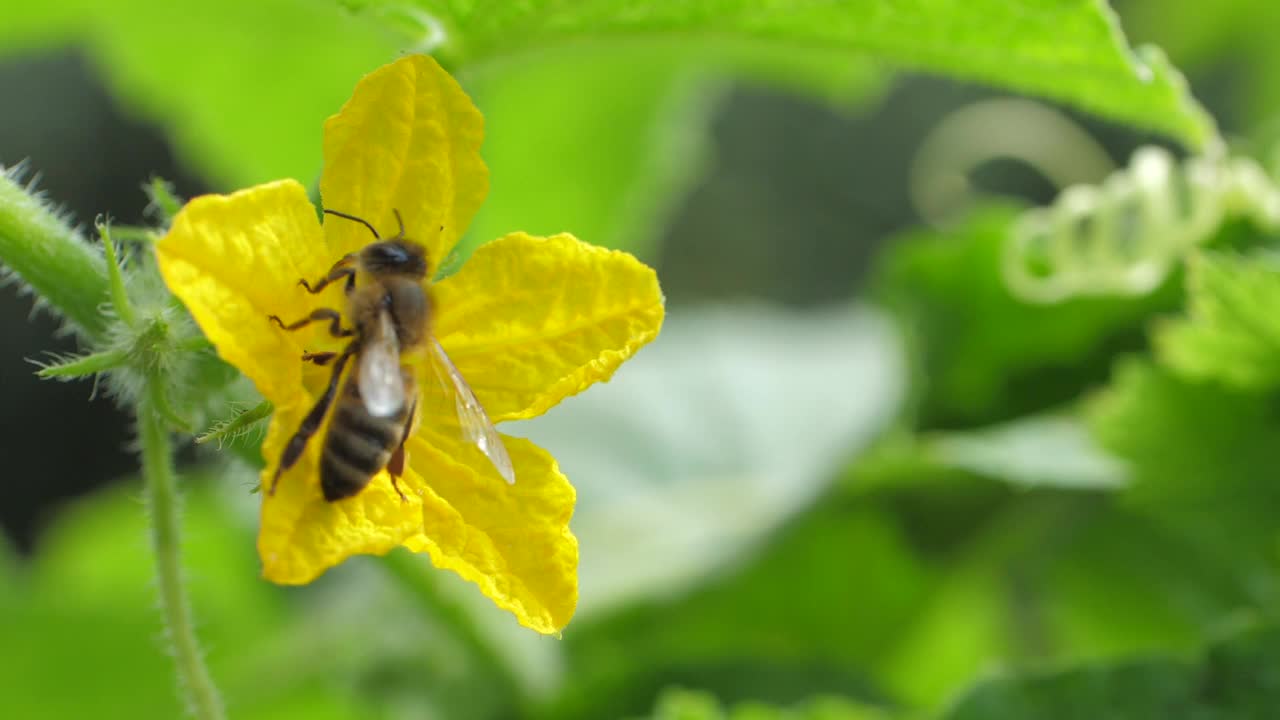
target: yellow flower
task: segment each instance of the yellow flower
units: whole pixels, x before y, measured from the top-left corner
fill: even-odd
[[[279,583],[304,584],[354,553],[382,554],[400,545],[429,554],[435,565],[458,572],[530,629],[554,634],[571,618],[577,601],[577,543],[568,526],[576,494],[549,454],[527,440],[504,436],[517,480],[507,485],[480,451],[460,437],[451,406],[422,402],[418,429],[405,445],[408,461],[399,483],[407,498],[397,495],[384,469],[355,497],[327,503],[319,488],[318,465],[323,426],[296,465],[282,475],[275,494],[264,494],[258,547],[266,578]],[[494,422],[533,417],[597,381],[607,380],[622,361],[657,335],[665,312],[655,273],[628,254],[587,245],[566,234],[544,238],[515,233],[480,247],[458,273],[427,285],[433,305],[433,332]],[[289,333],[267,320],[273,313],[289,322],[322,307],[344,309],[342,282],[312,296],[298,282],[322,278],[338,259],[373,240],[366,227],[328,215],[322,225],[301,184],[285,179],[228,195],[197,197],[184,208],[157,247],[160,271],[223,358],[243,371],[276,408],[263,450],[263,487],[269,487],[285,444],[323,391],[330,370],[300,360],[304,352],[335,351],[345,342],[328,336],[323,322]],[[479,154],[483,131],[481,115],[455,81],[429,57],[409,56],[376,71],[359,82],[351,100],[324,125],[324,167],[320,190],[326,208],[364,218],[386,237],[396,234],[398,210],[408,237],[426,246],[433,268],[450,252],[488,191],[488,172]]]

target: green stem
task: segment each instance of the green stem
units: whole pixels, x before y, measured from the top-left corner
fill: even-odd
[[[0,264],[6,265],[31,287],[36,294],[92,338],[98,336],[105,330],[107,320],[98,308],[108,295],[108,282],[104,259],[50,208],[15,180],[13,173],[0,173]]]
[[[159,600],[179,679],[190,713],[200,720],[219,720],[225,717],[221,701],[204,661],[194,631],[190,609],[182,582],[180,552],[180,506],[167,429],[160,409],[163,405],[162,390],[160,383],[150,382],[138,410],[143,472],[146,481],[153,549],[155,555]]]

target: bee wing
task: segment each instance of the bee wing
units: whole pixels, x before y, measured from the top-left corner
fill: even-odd
[[[471,389],[437,340],[432,338],[428,344],[428,357],[437,379],[444,390],[453,396],[457,416],[464,439],[478,448],[491,462],[503,478],[510,484],[515,483],[515,474],[512,462],[499,434]]]
[[[400,363],[400,349],[395,330],[388,312],[384,310],[378,314],[378,321],[369,336],[362,339],[357,370],[357,386],[366,409],[373,417],[391,417],[402,410],[406,400],[406,389]]]

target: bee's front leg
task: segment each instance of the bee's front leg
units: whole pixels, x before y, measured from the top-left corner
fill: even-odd
[[[325,277],[312,284],[307,282],[306,278],[298,280],[298,284],[305,288],[310,294],[317,294],[332,283],[345,278],[346,282],[345,293],[350,294],[354,288],[357,269],[353,262],[355,258],[355,254],[348,254],[336,263]]]
[[[317,321],[330,320],[329,332],[332,336],[342,338],[354,336],[357,332],[353,329],[345,329],[341,327],[341,313],[335,309],[325,308],[320,308],[311,312],[308,317],[286,325],[277,315],[271,315],[267,318],[275,323],[282,329],[288,331],[294,331]]]

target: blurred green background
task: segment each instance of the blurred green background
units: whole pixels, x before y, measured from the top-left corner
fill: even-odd
[[[605,384],[509,431],[530,436],[554,453],[580,493],[573,526],[582,543],[581,607],[562,639],[538,637],[491,607],[471,588],[407,555],[352,560],[306,588],[276,588],[257,578],[255,472],[226,452],[184,450],[187,570],[201,637],[233,718],[1260,718],[1280,716],[1280,637],[1270,622],[1280,600],[1274,471],[1280,428],[1274,383],[1184,377],[1151,353],[1151,329],[1189,305],[1181,270],[1150,292],[1035,306],[1012,296],[1001,273],[1001,247],[1024,208],[1049,203],[1066,182],[1099,183],[1143,144],[1194,151],[1211,131],[1154,60],[1154,79],[1128,86],[1114,47],[1070,44],[1109,36],[1102,2],[884,4],[841,40],[842,25],[750,15],[751,1],[724,3],[700,33],[661,13],[609,16],[608,3],[586,3],[513,31],[523,6],[284,0],[206,4],[64,2],[49,8],[3,0],[0,28],[0,166],[27,160],[41,190],[83,226],[104,212],[128,224],[145,221],[142,182],[159,174],[186,196],[284,177],[318,178],[321,121],[341,105],[358,77],[405,51],[436,49],[485,113],[492,192],[466,239],[466,249],[511,230],[571,231],[585,240],[631,251],[658,268],[670,313],[661,337]],[[173,718],[182,712],[161,638],[127,418],[85,384],[38,383],[28,359],[75,348],[16,288],[0,291],[0,429],[7,469],[0,515],[10,543],[0,554],[0,718]],[[1280,46],[1269,35],[1280,10],[1266,1],[1133,0],[1114,4],[1129,43],[1160,45],[1233,146],[1268,166],[1280,114]],[[1206,245],[1266,249],[1268,232],[1246,220],[1229,220]],[[1280,327],[1243,330],[1272,344],[1245,362],[1280,362]],[[956,130],[958,112],[987,111],[978,130]],[[957,193],[935,182],[967,176]]]

